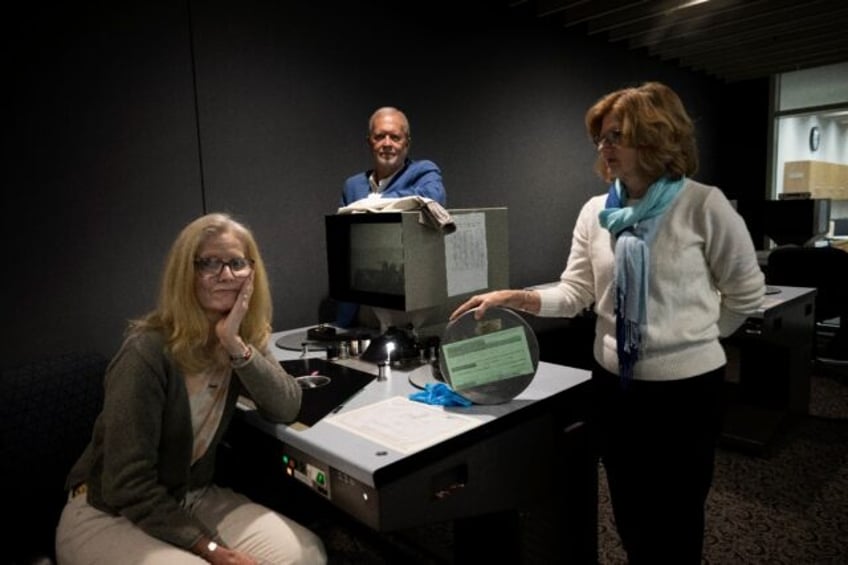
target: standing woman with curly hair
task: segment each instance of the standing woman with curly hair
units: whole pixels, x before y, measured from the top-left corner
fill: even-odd
[[[746,225],[719,189],[692,180],[698,165],[694,126],[677,94],[665,85],[651,81],[638,87],[619,90],[603,96],[586,112],[585,127],[598,153],[595,170],[610,185],[607,194],[591,198],[581,210],[574,229],[568,261],[558,285],[534,290],[501,290],[473,297],[452,313],[453,318],[475,307],[479,318],[489,306],[507,306],[542,316],[573,317],[590,306],[597,315],[593,351],[595,363],[591,381],[595,413],[592,424],[599,454],[606,471],[616,525],[631,565],[650,564],[700,565],[703,546],[705,501],[712,483],[715,448],[721,427],[725,353],[719,339],[732,333],[761,305],[766,287]]]
[[[298,416],[302,391],[293,377],[285,372],[268,348],[272,307],[266,270],[253,236],[247,227],[224,214],[208,214],[188,224],[179,235],[167,256],[157,308],[144,317],[131,323],[127,337],[106,371],[104,407],[94,426],[92,439],[66,479],[70,497],[57,528],[56,551],[59,564],[195,564],[322,563],[327,560],[322,542],[312,531],[234,491],[213,484],[216,450],[232,418],[240,395],[252,397],[260,414],[271,422],[289,423]]]

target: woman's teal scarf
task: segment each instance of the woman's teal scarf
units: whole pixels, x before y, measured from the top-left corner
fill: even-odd
[[[627,199],[626,189],[618,178],[610,188],[604,209],[599,214],[600,224],[616,237],[615,254],[615,268],[616,302],[615,306],[617,347],[620,377],[626,382],[633,378],[633,370],[642,349],[642,330],[647,318],[646,311],[648,284],[649,249],[657,228],[659,219],[683,187],[686,177],[674,181],[663,176],[649,187],[644,197],[633,206],[624,205]]]

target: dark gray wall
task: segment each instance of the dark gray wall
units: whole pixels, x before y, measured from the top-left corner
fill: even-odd
[[[242,2],[142,2],[17,10],[20,35],[4,40],[13,58],[7,146],[7,224],[9,300],[3,310],[3,364],[14,364],[50,351],[95,350],[110,356],[118,346],[127,320],[153,307],[161,264],[170,242],[183,225],[203,212],[230,211],[254,228],[270,268],[275,304],[275,329],[316,324],[319,304],[327,292],[323,216],[335,211],[343,178],[370,165],[364,137],[368,115],[379,105],[394,104],[407,111],[413,130],[412,157],[434,159],[443,169],[450,207],[505,206],[509,208],[511,283],[516,286],[556,279],[564,266],[572,225],[584,200],[606,189],[591,171],[594,154],[583,129],[584,110],[607,91],[647,80],[662,80],[678,90],[698,123],[702,158],[701,180],[722,185],[723,164],[742,159],[721,149],[719,133],[732,118],[718,109],[734,90],[703,76],[594,40],[530,25],[513,16],[501,19],[496,7],[484,28],[453,8],[429,2],[412,24],[373,2],[344,3],[346,13],[285,2],[246,0]],[[745,104],[768,105],[765,90]]]
[[[191,65],[187,10],[185,4],[135,2],[122,5],[117,3],[41,4],[11,8],[3,41],[10,67],[5,80],[7,94],[5,140],[4,234],[6,256],[15,269],[2,283],[8,297],[2,309],[4,365],[49,353],[88,349],[113,354],[128,319],[147,311],[155,299],[157,274],[168,246],[181,225],[202,212]]]

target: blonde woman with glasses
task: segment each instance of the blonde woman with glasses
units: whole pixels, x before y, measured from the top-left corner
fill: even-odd
[[[91,441],[67,477],[69,499],[56,530],[56,556],[60,565],[104,563],[139,564],[313,564],[327,561],[322,541],[307,528],[233,491],[213,484],[216,449],[234,414],[238,397],[243,394],[253,399],[261,416],[275,423],[289,423],[298,416],[302,391],[293,377],[286,373],[268,350],[272,307],[266,270],[253,236],[247,227],[224,214],[208,214],[188,224],[177,237],[166,260],[157,308],[131,324],[125,341],[106,371],[104,407],[94,426]]]

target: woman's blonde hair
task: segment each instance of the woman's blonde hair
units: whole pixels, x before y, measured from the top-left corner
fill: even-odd
[[[212,364],[229,360],[217,346],[217,340],[208,318],[197,297],[195,260],[199,249],[207,240],[230,232],[242,243],[246,257],[253,261],[254,280],[249,308],[242,322],[239,333],[244,341],[265,352],[271,331],[272,307],[267,271],[252,233],[246,226],[224,213],[212,213],[194,220],[185,227],[174,242],[166,259],[156,309],[141,318],[130,323],[130,332],[159,331],[164,335],[168,349],[177,364],[186,372],[196,372]]]
[[[601,131],[603,119],[611,113],[621,122],[622,145],[637,148],[637,166],[642,174],[653,180],[665,175],[675,180],[682,177],[694,175],[698,167],[698,156],[693,123],[678,95],[670,87],[658,82],[647,82],[638,87],[622,89],[603,96],[586,112],[585,125],[591,140],[597,139]],[[599,151],[594,168],[601,178],[608,182],[613,181],[602,155]]]

